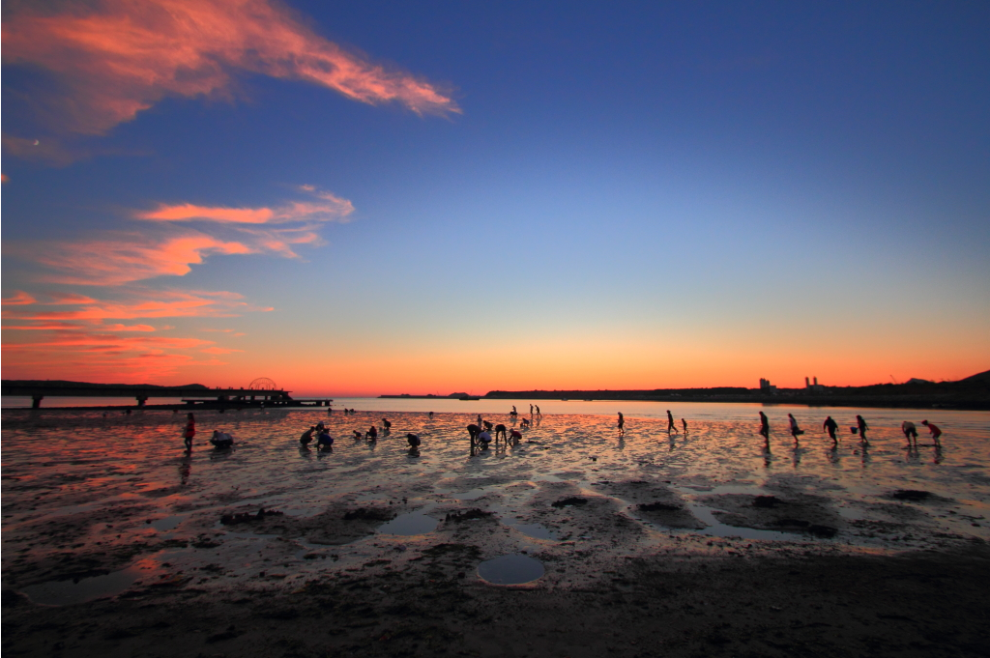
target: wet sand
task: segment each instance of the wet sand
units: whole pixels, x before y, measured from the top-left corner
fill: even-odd
[[[919,455],[907,452],[895,427],[875,427],[867,453],[846,434],[835,453],[826,437],[806,436],[795,452],[790,437],[773,436],[769,454],[751,424],[720,420],[697,422],[688,435],[667,436],[661,421],[634,418],[620,438],[608,416],[546,416],[515,446],[470,457],[463,427],[473,418],[466,415],[389,414],[394,432],[373,445],[347,436],[381,418],[380,414],[212,414],[198,419],[202,435],[217,426],[239,438],[234,451],[218,454],[199,442],[189,457],[179,451],[182,418],[151,412],[124,418],[74,416],[69,434],[64,416],[5,414],[3,484],[3,649],[14,655],[234,656],[433,655],[987,655],[990,578],[986,512],[990,496],[985,429],[960,423],[940,454],[924,442]],[[298,433],[317,420],[328,421],[337,440],[333,454],[298,449]],[[491,585],[514,566],[540,569],[537,579],[517,586]],[[424,439],[419,456],[409,454],[403,437],[413,430]]]

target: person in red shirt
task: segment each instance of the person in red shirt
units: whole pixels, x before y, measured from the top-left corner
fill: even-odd
[[[941,447],[939,438],[943,432],[935,425],[926,420],[922,420],[922,425],[926,426],[929,430],[934,441],[937,447]]]
[[[191,450],[193,439],[196,433],[195,425],[195,421],[193,413],[189,413],[187,417],[187,422],[183,434],[186,450]]]

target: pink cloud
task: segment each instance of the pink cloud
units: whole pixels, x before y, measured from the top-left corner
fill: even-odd
[[[298,221],[324,221],[344,219],[355,210],[352,202],[325,191],[317,190],[314,186],[306,185],[298,188],[318,198],[320,202],[290,202],[279,207],[237,208],[204,206],[188,203],[174,205],[160,204],[156,210],[135,213],[136,219],[169,222],[196,221],[210,221],[219,223],[252,225],[277,224]]]
[[[6,13],[1,27],[5,64],[20,63],[40,66],[59,75],[61,88],[44,101],[44,110],[53,122],[78,133],[102,134],[119,123],[128,121],[166,96],[230,95],[233,75],[239,70],[282,78],[302,80],[327,87],[355,101],[371,104],[396,102],[419,114],[447,115],[461,111],[447,90],[391,66],[376,64],[321,37],[294,17],[289,10],[268,0],[97,0],[55,13],[25,3]]]
[[[234,317],[246,312],[262,312],[271,311],[271,307],[257,307],[246,302],[241,295],[229,292],[157,291],[140,288],[127,291],[130,299],[120,300],[92,300],[90,304],[80,305],[72,301],[62,303],[56,302],[45,305],[51,307],[63,305],[76,307],[69,309],[4,309],[5,328],[11,328],[10,322],[80,322],[97,323],[107,320],[125,320],[176,317]]]
[[[104,300],[57,292],[47,296],[48,301],[5,307],[3,313],[5,376],[64,378],[68,372],[81,379],[113,376],[119,382],[134,376],[149,381],[174,374],[183,367],[223,364],[214,357],[241,351],[219,345],[215,341],[192,337],[160,335],[174,328],[167,326],[156,328],[152,324],[120,322],[137,318],[148,319],[167,317],[232,317],[245,312],[271,310],[255,307],[245,302],[241,295],[225,291],[157,291],[145,288],[127,288],[117,291],[126,299]]]
[[[24,291],[15,291],[14,296],[2,299],[2,304],[5,306],[13,306],[30,305],[36,303],[36,299]]]
[[[168,221],[207,220],[221,222],[254,224],[263,224],[269,222],[275,213],[269,208],[246,209],[217,207],[204,207],[186,203],[174,206],[162,205],[155,211],[138,213],[135,215],[138,219]]]
[[[18,245],[16,251],[18,256],[47,266],[59,273],[45,275],[42,280],[53,283],[85,285],[114,286],[165,275],[182,276],[191,271],[191,265],[202,263],[207,256],[215,254],[248,254],[261,252],[262,247],[254,247],[235,241],[225,241],[200,232],[186,231],[170,235],[158,236],[141,233],[107,233],[100,237],[76,242],[53,242]]]

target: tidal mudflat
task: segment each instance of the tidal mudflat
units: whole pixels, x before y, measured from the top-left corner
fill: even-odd
[[[465,428],[478,414],[368,411],[208,412],[197,415],[198,437],[191,454],[182,452],[183,413],[3,412],[3,649],[14,655],[631,655],[986,655],[990,606],[990,413],[865,410],[872,427],[866,449],[848,427],[857,409],[794,409],[806,431],[796,448],[776,410],[769,452],[764,450],[754,413],[731,409],[690,418],[688,432],[667,433],[665,419],[629,416],[622,436],[612,415],[543,413],[516,444],[471,455]],[[921,421],[923,413],[945,429],[940,452],[923,437],[918,452],[907,450],[899,420]],[[298,435],[321,420],[336,439],[331,453],[299,448]],[[392,432],[372,443],[352,437],[387,416]],[[214,428],[235,435],[235,449],[215,452],[205,440]],[[819,429],[827,413],[844,425],[837,450]],[[520,427],[508,414],[484,413],[485,420]],[[405,433],[419,434],[423,446],[410,454]]]

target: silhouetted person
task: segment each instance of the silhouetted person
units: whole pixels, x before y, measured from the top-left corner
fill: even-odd
[[[759,432],[768,442],[769,440],[769,434],[770,430],[768,418],[764,412],[760,411],[759,413],[761,426]]]
[[[514,445],[518,444],[522,437],[522,433],[515,429],[510,431],[510,439]]]
[[[667,410],[668,425],[667,429],[668,433],[676,432],[675,422],[670,410]]]
[[[191,450],[194,437],[196,433],[194,413],[189,413],[187,416],[187,421],[183,432],[183,436],[186,449]]]
[[[942,432],[940,428],[926,420],[922,420],[922,425],[926,426],[929,430],[936,447],[941,448],[940,439]]]
[[[535,406],[536,414],[538,416],[542,416],[542,414],[538,405]]]
[[[837,437],[836,433],[838,425],[831,416],[828,416],[823,424],[823,428],[828,432],[829,436],[833,441],[834,445],[837,445]]]
[[[789,420],[790,432],[795,442],[796,446],[798,442],[798,436],[804,433],[804,431],[800,429],[798,423],[793,415],[790,412],[788,415]]]
[[[419,437],[412,433],[408,433],[406,436],[408,444],[409,444],[410,448],[417,448],[421,445],[421,441]]]
[[[428,413],[428,417],[431,421],[434,417],[434,413],[435,412],[431,411]]]
[[[482,449],[488,449],[492,438],[488,431],[482,431],[478,434],[477,439]]]
[[[481,430],[480,426],[475,424],[469,424],[467,427],[467,431],[469,432],[470,440],[472,448],[476,445],[477,441],[477,437]]]
[[[485,430],[489,432],[492,432],[494,426],[492,422],[488,421],[483,421],[483,425]]]
[[[683,431],[686,434],[688,431],[688,427],[685,419],[682,418],[681,420]]]
[[[331,450],[334,440],[330,434],[329,434],[328,430],[324,429],[319,433],[317,441],[318,448],[321,450]]]
[[[353,430],[353,435],[355,440],[360,440],[364,438],[364,435],[358,430]]]
[[[376,441],[378,437],[378,431],[376,425],[371,425],[368,431],[364,437],[373,441]]]
[[[520,428],[528,428],[532,425],[529,419],[523,418],[520,422]]]
[[[617,427],[621,435],[624,433],[624,417],[622,413],[618,411],[617,423]]]
[[[499,424],[495,426],[495,440],[497,444],[500,434],[502,439],[506,441],[506,435],[507,429],[504,424]]]
[[[514,417],[517,416],[518,413],[515,405],[512,406],[512,412],[511,410],[510,415]]]
[[[909,447],[913,445],[916,447],[918,435],[917,429],[914,423],[910,421],[903,421],[901,428],[908,442]]]
[[[383,426],[383,432],[387,434],[388,433],[389,433],[391,429],[392,423],[385,418],[382,418]]]
[[[860,414],[856,416],[857,421],[857,425],[861,440],[864,444],[868,444],[867,435],[867,431],[869,427],[865,420]]]
[[[313,435],[316,430],[316,426],[311,426],[308,430],[304,432],[300,438],[300,442],[302,446],[307,446],[313,439]]]

